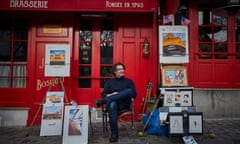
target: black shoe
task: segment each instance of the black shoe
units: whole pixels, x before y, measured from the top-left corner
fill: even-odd
[[[97,108],[98,107],[104,104],[106,104],[106,100],[104,99],[100,99],[102,100],[95,100],[95,104]]]
[[[109,141],[110,142],[117,142],[118,140],[118,134],[112,133],[110,138]]]

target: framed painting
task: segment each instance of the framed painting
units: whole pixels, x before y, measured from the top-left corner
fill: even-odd
[[[62,133],[63,114],[63,112],[64,106],[62,102],[61,104],[43,104],[42,118],[41,125],[40,136],[46,136],[61,135]]]
[[[183,113],[170,113],[168,114],[169,122],[169,134],[172,135],[180,135],[184,134],[183,119]]]
[[[70,75],[70,45],[68,44],[46,44],[45,53],[45,71],[44,75],[47,76],[54,77],[52,76],[59,77],[69,77]],[[44,60],[43,61],[44,63]]]
[[[191,113],[188,113],[189,126],[188,130],[190,131],[187,133],[192,134],[203,134],[203,119],[202,112],[195,112]]]
[[[52,104],[57,103],[63,103],[64,101],[64,91],[48,91],[46,95],[46,103]]]
[[[163,65],[162,68],[162,86],[186,86],[188,85],[187,76],[186,68],[182,65]]]
[[[163,106],[175,106],[175,98],[176,92],[172,91],[166,91],[164,94],[164,99]]]
[[[181,98],[181,106],[193,106],[192,91],[190,90],[188,91],[182,91],[180,92]]]
[[[186,26],[159,26],[159,61],[160,59],[159,63],[188,63],[189,61],[189,57],[188,38],[188,27]]]
[[[70,144],[68,143],[75,144],[79,144],[79,143],[83,144],[87,144],[88,142],[88,118],[89,106],[87,105],[80,105],[76,106],[65,106],[64,121],[63,137],[62,144]]]

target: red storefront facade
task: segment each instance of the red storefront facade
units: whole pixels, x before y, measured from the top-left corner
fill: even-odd
[[[141,105],[141,99],[144,95],[147,84],[149,80],[155,84],[157,83],[157,73],[156,69],[157,63],[157,48],[155,36],[157,31],[156,21],[157,5],[157,1],[153,0],[131,1],[107,1],[103,0],[91,1],[79,1],[75,0],[65,1],[44,0],[36,1],[5,0],[0,2],[1,18],[12,24],[13,34],[17,35],[18,26],[13,23],[20,23],[16,20],[20,19],[27,22],[27,38],[21,37],[18,39],[14,37],[7,39],[16,47],[15,43],[22,43],[26,44],[25,53],[27,56],[19,60],[12,58],[13,62],[8,65],[6,62],[1,64],[6,67],[7,66],[14,68],[18,67],[22,67],[24,74],[18,77],[12,73],[9,79],[13,79],[5,88],[1,88],[1,107],[25,108],[29,108],[27,124],[31,124],[39,106],[44,100],[47,91],[51,86],[51,90],[62,90],[59,80],[44,76],[44,66],[45,50],[46,44],[70,44],[70,77],[64,77],[63,82],[67,98],[69,101],[73,99],[79,104],[87,104],[94,107],[93,99],[99,99],[102,89],[104,80],[110,77],[110,67],[115,62],[121,61],[126,65],[127,69],[126,76],[134,80],[139,96],[136,101],[136,105]],[[145,39],[149,40],[150,52],[148,56],[143,56],[142,46]],[[19,87],[13,84],[16,78],[25,80],[25,84]],[[37,124],[40,122],[40,113],[34,123]],[[136,107],[136,112],[140,112],[140,107]],[[12,51],[12,55],[16,54]]]
[[[137,88],[138,96],[135,102],[136,117],[141,109],[142,100],[146,91],[146,85],[150,80],[153,84],[153,90],[152,95],[155,95],[157,87],[161,82],[161,72],[159,63],[159,57],[158,26],[162,24],[162,16],[165,15],[175,13],[181,4],[179,0],[172,1],[142,0],[138,1],[132,0],[125,1],[105,0],[84,1],[72,0],[2,0],[0,3],[0,18],[7,23],[1,25],[4,33],[0,40],[1,45],[10,49],[0,51],[8,54],[0,54],[0,68],[6,70],[1,74],[0,103],[0,108],[25,108],[29,109],[27,121],[28,125],[32,123],[34,117],[48,90],[60,90],[61,86],[58,80],[44,76],[45,49],[47,44],[66,44],[70,45],[70,76],[62,78],[68,100],[74,99],[78,104],[86,104],[94,107],[93,100],[100,98],[101,93],[104,80],[110,78],[110,68],[113,63],[120,61],[124,63],[127,67],[126,76],[132,78]],[[211,28],[213,33],[212,37],[214,38],[214,31],[215,25],[210,23],[199,24],[199,12],[213,10],[214,6],[207,8],[196,2],[189,1],[185,3],[188,8],[188,17],[191,21],[189,27],[189,63],[187,64],[188,80],[189,85],[198,88],[240,88],[240,78],[236,76],[240,71],[239,61],[240,50],[238,47],[240,40],[234,40],[237,34],[232,27],[236,28],[240,27],[240,23],[235,24],[235,19],[236,15],[230,15],[226,19],[229,23],[216,26],[229,30],[228,31],[227,41],[213,41],[209,42],[200,40],[198,33],[200,28]],[[219,51],[215,50],[202,50],[201,48],[207,45],[213,48],[219,44],[226,45],[228,49]],[[146,38],[149,43],[149,53],[146,57],[143,53],[143,45]],[[19,50],[23,45],[24,49],[23,52],[25,56],[16,57],[15,48]],[[34,123],[39,124],[41,118],[40,113]],[[202,2],[207,5],[215,2]],[[10,74],[5,74],[7,70]]]

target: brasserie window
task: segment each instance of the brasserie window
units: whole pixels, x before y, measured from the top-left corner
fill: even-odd
[[[27,45],[28,33],[28,25],[26,20],[12,19],[2,19],[0,25],[0,88],[26,88],[27,72],[26,73],[27,55],[27,49],[28,43]]]

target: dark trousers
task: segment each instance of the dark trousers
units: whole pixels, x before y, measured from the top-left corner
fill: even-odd
[[[109,114],[109,118],[110,128],[112,133],[118,134],[118,112],[124,109],[126,109],[130,107],[131,103],[131,98],[132,98],[134,94],[132,89],[127,89],[120,91],[118,94],[107,97],[106,96],[107,105],[107,109]]]

